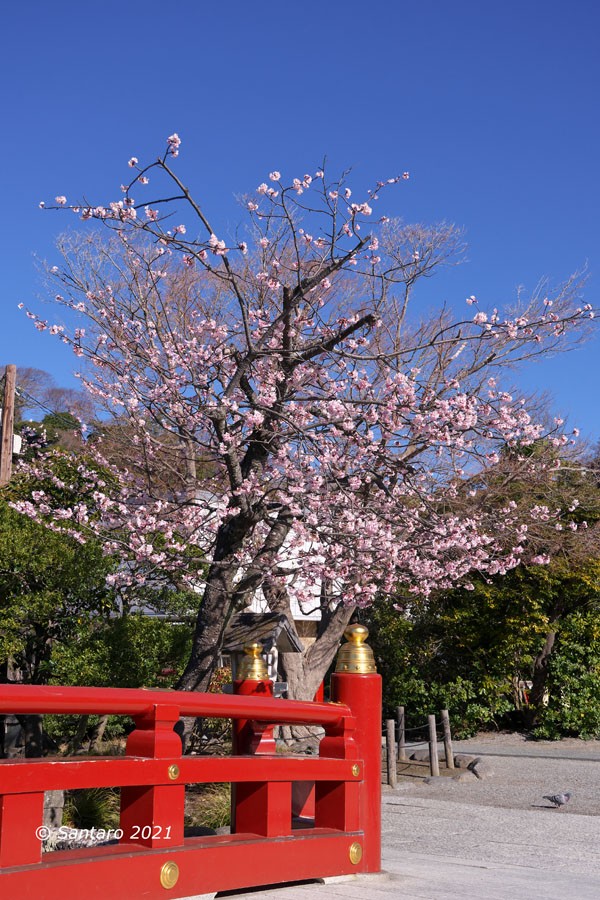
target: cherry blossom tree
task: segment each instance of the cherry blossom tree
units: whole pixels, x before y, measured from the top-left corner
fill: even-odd
[[[192,654],[179,686],[184,689],[205,689],[231,616],[262,593],[271,609],[290,613],[290,600],[321,611],[317,641],[303,654],[283,657],[292,697],[311,697],[330,663],[343,630],[356,607],[370,604],[375,596],[396,597],[399,583],[407,592],[427,596],[432,590],[467,581],[471,572],[498,574],[515,566],[527,553],[527,526],[536,511],[464,502],[464,485],[477,501],[477,474],[496,464],[503,448],[523,448],[545,437],[551,446],[570,442],[558,421],[547,427],[534,421],[525,402],[501,385],[502,373],[521,360],[571,347],[587,330],[594,310],[579,300],[582,278],[576,275],[553,291],[543,283],[530,295],[519,294],[510,310],[487,309],[472,295],[458,316],[449,308],[426,311],[415,307],[415,287],[438,267],[460,258],[462,238],[454,226],[409,225],[373,211],[408,179],[407,172],[378,183],[356,198],[346,176],[331,179],[324,168],[288,179],[275,170],[243,202],[247,222],[234,237],[220,233],[176,172],[181,139],[173,134],[162,156],[146,165],[133,156],[120,199],[104,205],[70,204],[61,194],[54,204],[86,221],[93,229],[62,240],[63,261],[49,272],[59,284],[56,303],[80,318],[71,328],[26,311],[38,329],[52,332],[88,364],[82,381],[94,401],[112,414],[128,446],[127,466],[115,466],[112,479],[93,486],[100,515],[91,520],[83,503],[59,508],[40,495],[18,507],[37,520],[85,539],[87,533],[102,537],[106,552],[121,554],[125,564],[113,580],[125,585],[168,576],[198,587],[198,569],[188,570],[190,547],[201,555],[206,565]],[[543,454],[533,454],[532,465],[546,466]]]

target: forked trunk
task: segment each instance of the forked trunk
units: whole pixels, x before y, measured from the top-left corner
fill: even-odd
[[[556,637],[556,630],[552,630],[547,633],[544,644],[537,656],[534,662],[529,708],[527,718],[527,723],[530,728],[536,725],[546,697],[548,674],[548,668]]]

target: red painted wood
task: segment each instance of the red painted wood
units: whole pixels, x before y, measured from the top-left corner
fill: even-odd
[[[173,782],[178,779],[169,778],[170,783],[162,785],[122,787],[120,825],[124,833],[124,842],[136,837],[142,844],[151,847],[159,847],[183,844],[185,785]],[[172,730],[179,717],[177,706],[155,705],[153,709],[135,719],[136,729],[129,735],[126,745],[126,755],[145,756],[156,758],[169,758],[182,752],[181,738]],[[167,765],[167,778],[169,770]]]
[[[268,837],[283,836],[290,835],[292,830],[291,788],[291,782],[267,782],[236,784],[234,819],[234,825],[235,833],[251,833]]]
[[[246,682],[234,696],[188,694],[158,691],[0,686],[0,712],[105,712],[134,715],[136,725],[127,742],[126,758],[0,760],[0,894],[35,898],[81,896],[136,900],[167,896],[159,881],[160,868],[166,861],[177,861],[181,877],[167,895],[173,897],[359,871],[378,871],[380,863],[380,747],[381,685],[379,676],[334,675],[332,690],[336,704],[304,703],[272,699],[270,682]],[[113,785],[122,788],[121,826],[127,838],[119,845],[49,854],[40,863],[40,844],[34,833],[43,818],[43,790]],[[232,781],[236,833],[230,836],[183,841],[184,788],[186,782]],[[181,743],[173,728],[180,715],[232,716],[237,755],[231,759],[181,757]],[[274,755],[273,723],[323,724],[325,731],[318,759]],[[292,832],[292,786],[315,783],[315,828]],[[348,852],[356,841],[363,848],[363,860],[353,865]]]
[[[8,795],[0,795],[0,867],[18,866],[33,863],[39,863],[41,858],[41,846],[40,841],[36,834],[36,829],[42,825],[43,813],[44,793],[37,792]]]
[[[129,787],[121,789],[121,805],[120,826],[124,833],[123,841],[137,840],[140,844],[150,847],[176,846],[183,844],[184,826],[185,784],[174,784],[149,787]]]
[[[310,757],[276,755],[276,756],[210,757],[171,757],[162,761],[137,757],[94,757],[0,760],[0,794],[17,794],[34,791],[139,785],[172,784],[168,774],[169,766],[175,764],[180,768],[179,783],[242,782],[259,781],[267,778],[272,781],[357,780],[352,774],[352,761]]]
[[[361,870],[367,872],[378,872],[381,868],[381,729],[382,691],[381,676],[376,674],[334,673],[331,683],[332,699],[351,706],[355,720],[355,742],[360,748],[360,752],[363,762],[363,779],[359,787],[359,820],[365,832],[365,840]],[[343,726],[338,726],[332,730],[339,732]]]
[[[87,900],[121,900],[178,898],[219,891],[354,873],[360,868],[349,861],[349,849],[353,841],[363,841],[363,834],[339,834],[308,830],[296,833],[288,838],[258,839],[250,835],[221,838],[217,837],[187,840],[184,848],[174,848],[167,851],[147,849],[130,845],[48,854],[42,865],[14,869],[0,873],[0,896],[52,900],[85,896]],[[175,862],[179,868],[179,879],[173,888],[165,890],[159,882],[161,867],[167,862]]]
[[[273,725],[269,725],[249,719],[233,719],[233,753],[254,755],[275,754],[276,750]],[[269,679],[265,681],[239,680],[234,681],[234,693],[239,696],[273,698],[273,684]]]
[[[0,713],[104,714],[140,716],[156,705],[175,706],[181,716],[243,718],[278,724],[330,724],[351,713],[349,709],[331,704],[276,699],[257,695],[247,697],[179,691],[159,691],[140,689],[41,686],[27,685],[0,685]]]

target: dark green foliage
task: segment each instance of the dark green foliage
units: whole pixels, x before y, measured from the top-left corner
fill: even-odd
[[[189,626],[139,614],[135,614],[96,623],[93,627],[83,627],[70,644],[57,647],[53,655],[53,681],[58,684],[131,687],[159,687],[170,689],[176,680],[190,651],[191,637]]]
[[[549,689],[548,704],[541,713],[540,722],[535,731],[536,737],[553,739],[564,735],[577,736],[585,738],[600,738],[600,613],[597,609],[593,611],[572,613],[563,623],[549,665],[548,685]]]
[[[536,734],[555,737],[565,733],[586,736],[600,733],[600,562],[590,560],[576,567],[557,562],[549,566],[519,567],[501,578],[474,581],[474,591],[456,590],[431,598],[426,604],[414,606],[407,617],[384,602],[376,604],[365,619],[384,684],[384,716],[393,718],[397,705],[405,705],[408,727],[422,725],[428,715],[448,707],[456,735],[467,736],[484,727],[528,727],[532,717],[521,685],[532,680],[533,669],[548,632],[556,630],[557,640],[548,664],[549,704],[536,710]]]
[[[55,534],[11,509],[6,501],[0,498],[0,615],[2,622],[0,633],[0,665],[10,657],[24,680],[31,683],[47,683],[52,677],[52,648],[70,642],[78,632],[82,619],[106,617],[114,607],[113,593],[106,587],[105,578],[115,565],[104,556],[98,544],[93,542],[82,545],[71,538]]]

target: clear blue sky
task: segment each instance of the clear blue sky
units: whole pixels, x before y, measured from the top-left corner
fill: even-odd
[[[37,206],[59,194],[101,202],[116,198],[130,156],[148,157],[161,151],[165,137],[176,130],[183,140],[179,170],[207,208],[225,224],[237,220],[234,195],[254,188],[273,167],[291,175],[315,169],[326,154],[331,170],[353,167],[359,185],[409,169],[412,179],[397,193],[394,212],[409,220],[454,222],[466,228],[470,262],[432,281],[428,294],[459,305],[472,293],[490,306],[509,301],[520,283],[532,289],[542,275],[558,282],[587,262],[591,276],[585,299],[597,306],[600,283],[600,52],[600,6],[596,0],[526,0],[490,3],[472,0],[398,0],[369,4],[355,0],[295,3],[230,0],[227,4],[146,0],[142,3],[59,1],[52,3],[11,3],[2,13],[2,196],[4,203],[1,279],[0,362],[48,369],[62,385],[71,385],[75,358],[47,334],[39,335],[16,306],[20,301],[40,309],[41,283],[34,264],[35,256],[52,259],[54,241],[66,220]],[[520,379],[525,388],[549,389],[556,409],[593,441],[600,437],[598,386],[600,382],[600,334],[584,349],[532,367]]]

